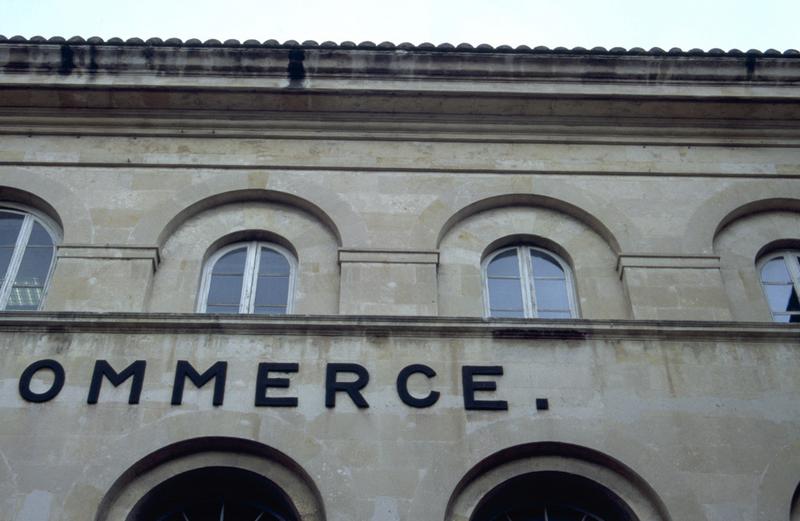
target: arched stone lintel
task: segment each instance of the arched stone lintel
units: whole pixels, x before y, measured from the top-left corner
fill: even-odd
[[[800,211],[800,184],[792,178],[783,182],[777,181],[770,183],[758,181],[732,184],[706,200],[689,218],[683,235],[684,239],[682,249],[685,253],[706,254],[714,252],[714,243],[717,236],[731,223],[747,215],[767,211]]]
[[[272,190],[260,189],[242,189],[222,192],[217,194],[209,195],[204,194],[182,209],[167,219],[163,218],[166,212],[162,211],[154,211],[144,217],[135,230],[134,235],[140,243],[156,244],[162,248],[168,238],[185,222],[192,217],[209,209],[226,204],[242,202],[273,202],[297,208],[313,216],[331,231],[340,247],[343,243],[343,238],[338,226],[326,211],[313,202],[290,193]]]
[[[608,244],[614,253],[619,254],[622,250],[615,234],[599,219],[584,209],[566,201],[543,195],[533,194],[506,194],[487,198],[471,203],[452,214],[443,224],[436,239],[437,248],[453,227],[460,222],[480,212],[507,206],[538,206],[562,212],[573,217],[582,222],[600,235]]]
[[[715,229],[713,235],[714,239],[730,224],[737,220],[753,214],[774,211],[790,211],[800,213],[800,199],[786,198],[772,198],[768,199],[762,199],[749,202],[731,211],[720,220]]]
[[[88,211],[83,204],[72,192],[70,188],[52,179],[44,181],[38,176],[30,172],[21,172],[14,171],[3,173],[2,185],[0,185],[0,206],[4,202],[15,203],[30,207],[42,213],[58,226],[64,243],[90,243],[94,234],[92,222]],[[65,221],[64,216],[69,216],[65,228]]]

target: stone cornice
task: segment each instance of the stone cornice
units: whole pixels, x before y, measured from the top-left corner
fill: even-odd
[[[49,312],[2,312],[0,316],[0,333],[29,333],[34,334],[63,333],[164,334],[200,334],[253,335],[402,337],[425,338],[453,338],[472,337],[502,340],[519,339],[581,340],[608,339],[768,343],[780,342],[800,345],[800,324],[723,322],[602,320],[548,320],[458,318],[440,317],[328,316],[290,316],[274,317],[241,315],[230,316],[195,314]]]
[[[797,98],[800,84],[800,61],[793,51],[761,53],[650,53],[626,52],[526,50],[510,52],[504,49],[440,49],[366,46],[351,48],[340,46],[195,45],[148,42],[130,44],[90,43],[75,38],[67,42],[37,42],[13,40],[0,41],[0,84],[26,86],[39,83],[54,85],[109,86],[116,88],[198,88],[198,78],[203,77],[202,89],[295,89],[301,91],[397,91],[466,93],[577,95],[592,96],[603,95],[744,98]]]

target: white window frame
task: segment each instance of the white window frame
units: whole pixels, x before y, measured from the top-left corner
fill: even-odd
[[[761,287],[767,309],[771,320],[777,323],[785,323],[775,320],[775,312],[773,312],[769,302],[762,273],[764,266],[771,261],[780,258],[783,260],[789,274],[795,292],[800,296],[800,261],[797,260],[800,255],[800,249],[785,249],[771,252],[759,260],[757,264],[757,270],[758,280]],[[779,314],[790,315],[800,315],[800,312],[778,312]]]
[[[214,265],[221,257],[234,250],[246,248],[246,258],[243,273],[242,292],[240,296],[239,309],[239,314],[253,314],[255,305],[255,294],[260,258],[259,252],[262,247],[274,250],[286,258],[290,269],[286,310],[286,314],[292,313],[293,308],[295,276],[297,269],[297,262],[293,254],[285,248],[273,243],[261,241],[246,241],[231,244],[220,249],[210,256],[206,262],[203,270],[197,308],[197,312],[206,313],[208,295],[211,284],[211,277]]]
[[[529,245],[522,244],[502,248],[493,252],[484,259],[481,266],[483,285],[484,316],[488,318],[504,318],[502,317],[492,317],[489,287],[488,267],[494,258],[510,250],[516,250],[522,295],[524,318],[538,318],[538,303],[534,283],[534,277],[530,252],[539,251],[555,259],[564,273],[567,286],[567,296],[569,307],[570,319],[579,318],[574,280],[570,266],[558,255],[550,250]],[[564,319],[552,319],[556,320],[566,320]]]
[[[4,212],[18,214],[24,217],[6,273],[6,277],[0,287],[0,311],[5,311],[30,237],[34,223],[40,224],[50,236],[53,244],[53,253],[43,286],[42,295],[36,310],[41,310],[46,298],[56,261],[57,251],[61,236],[52,220],[38,212],[26,206],[3,202],[0,206],[0,212]]]

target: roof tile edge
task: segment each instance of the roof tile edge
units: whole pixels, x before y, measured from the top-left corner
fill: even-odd
[[[116,37],[105,40],[101,37],[95,36],[85,39],[79,36],[67,38],[57,36],[46,38],[38,35],[29,38],[19,35],[8,37],[0,34],[0,44],[21,44],[44,45],[60,44],[77,45],[152,46],[167,47],[238,47],[247,48],[258,47],[296,49],[316,49],[381,50],[391,51],[398,50],[445,53],[484,53],[488,52],[522,54],[624,55],[645,55],[660,56],[667,54],[674,56],[702,56],[717,57],[750,55],[764,57],[800,57],[800,52],[796,49],[789,49],[782,51],[772,48],[763,51],[756,49],[744,51],[735,48],[727,51],[717,48],[706,50],[695,48],[685,50],[675,47],[668,51],[655,47],[648,50],[638,47],[627,49],[620,47],[607,48],[603,47],[594,47],[590,49],[579,47],[574,48],[518,45],[516,47],[508,45],[493,46],[483,43],[479,45],[464,43],[454,44],[446,42],[437,45],[427,42],[416,45],[406,42],[399,44],[387,41],[377,44],[368,41],[357,43],[347,41],[339,43],[328,41],[321,43],[311,40],[300,42],[292,40],[281,43],[275,40],[260,41],[252,39],[243,40],[228,39],[223,42],[216,39],[200,40],[195,38],[184,41],[175,37],[164,40],[155,36],[144,40],[140,38],[130,38],[126,40]]]

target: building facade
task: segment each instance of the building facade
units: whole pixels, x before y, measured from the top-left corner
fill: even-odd
[[[0,477],[0,520],[121,521],[223,519],[322,521],[797,521],[800,517],[800,149],[800,53],[522,48],[420,45],[71,39],[0,38]]]

